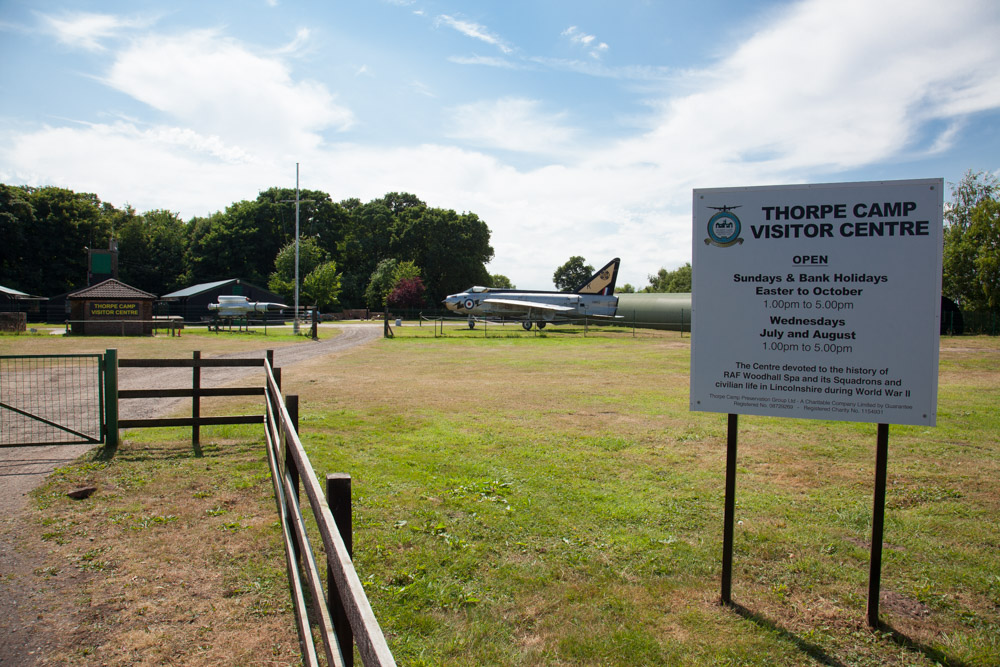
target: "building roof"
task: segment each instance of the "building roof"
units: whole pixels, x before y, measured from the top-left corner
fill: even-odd
[[[238,279],[228,279],[225,280],[194,285],[162,296],[161,299],[173,299],[193,296],[231,283],[238,282]]]
[[[130,286],[115,279],[111,278],[94,285],[72,293],[68,294],[66,298],[97,298],[120,299],[156,299],[155,295]]]
[[[0,293],[7,295],[7,297],[13,300],[47,300],[47,297],[33,296],[11,288],[0,286]]]

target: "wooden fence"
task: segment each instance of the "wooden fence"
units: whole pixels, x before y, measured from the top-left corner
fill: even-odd
[[[201,359],[201,351],[194,351],[191,359],[118,359],[118,368],[192,368],[192,388],[151,389],[145,390],[117,390],[118,399],[192,397],[192,416],[181,418],[118,419],[116,427],[109,423],[109,431],[114,428],[185,427],[190,426],[192,430],[192,443],[197,446],[200,441],[200,426],[234,424],[258,424],[262,422],[261,415],[201,416],[201,399],[208,397],[233,396],[264,396],[264,387],[239,387],[205,388],[201,386],[201,369],[211,367],[257,367],[273,365],[273,350],[267,350],[266,359]],[[280,377],[280,369],[275,369],[275,373]]]
[[[312,628],[317,629],[328,665],[352,667],[354,644],[366,667],[396,665],[352,563],[350,477],[346,475],[328,475],[325,496],[297,433],[298,400],[294,395],[283,401],[279,383],[270,365],[266,363],[266,408],[265,425],[268,457],[285,546],[286,560],[304,665],[320,665]],[[305,490],[326,555],[328,594],[324,594],[323,586],[299,503],[301,485]]]
[[[353,667],[355,644],[365,667],[389,667],[396,665],[352,563],[351,477],[345,474],[327,475],[326,498],[298,436],[298,396],[283,398],[280,387],[281,369],[273,367],[273,351],[268,350],[265,359],[201,359],[200,352],[194,351],[192,359],[118,359],[118,367],[163,368],[192,367],[192,388],[108,391],[107,401],[117,403],[117,399],[192,397],[192,417],[159,419],[117,419],[117,409],[107,429],[154,427],[191,427],[193,444],[199,443],[199,427],[203,425],[264,423],[269,465],[285,548],[287,570],[304,666],[320,665],[313,628],[320,638],[326,663],[332,667]],[[241,367],[264,366],[265,382],[263,387],[237,388],[201,388],[200,369],[207,367]],[[265,397],[265,415],[247,415],[201,417],[200,398],[214,396],[261,396]],[[328,593],[324,591],[299,501],[301,488],[305,489],[326,556]]]

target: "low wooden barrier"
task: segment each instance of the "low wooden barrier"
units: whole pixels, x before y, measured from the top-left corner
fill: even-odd
[[[266,363],[265,420],[268,458],[278,511],[281,520],[289,579],[304,666],[320,665],[312,629],[316,627],[328,665],[352,667],[355,644],[365,667],[396,665],[352,563],[350,478],[347,474],[327,476],[326,497],[297,434],[298,402],[296,395],[283,400],[279,381],[270,365]],[[299,502],[300,486],[305,489],[326,554],[328,591],[325,595]]]
[[[355,644],[365,667],[389,667],[396,665],[352,563],[351,477],[345,474],[327,475],[326,498],[298,436],[298,396],[283,398],[280,387],[281,369],[273,367],[273,351],[268,350],[265,359],[201,359],[200,352],[194,351],[192,359],[118,359],[117,367],[150,368],[192,368],[192,388],[108,391],[107,403],[117,405],[117,399],[192,397],[192,418],[144,419],[117,419],[117,409],[107,429],[170,426],[191,426],[193,443],[198,445],[200,425],[264,423],[268,459],[285,548],[286,564],[303,661],[307,667],[320,664],[313,632],[314,627],[321,641],[326,663],[332,667],[353,667]],[[263,387],[213,389],[200,387],[200,369],[206,367],[241,367],[264,366],[265,382]],[[200,417],[201,397],[264,395],[265,415]],[[300,491],[304,487],[326,555],[328,591],[324,591],[299,501]]]
[[[117,390],[117,399],[192,397],[192,416],[183,418],[118,419],[116,425],[108,424],[108,429],[167,427],[192,427],[192,444],[200,444],[200,426],[234,424],[260,424],[263,420],[261,415],[212,416],[206,417],[201,416],[201,399],[207,397],[232,396],[262,396],[266,391],[261,387],[201,388],[201,369],[209,367],[257,367],[273,365],[273,350],[268,350],[266,359],[201,359],[201,351],[193,351],[191,359],[118,359],[118,368],[192,368],[192,388],[153,389],[147,390]],[[273,370],[280,378],[280,369]]]

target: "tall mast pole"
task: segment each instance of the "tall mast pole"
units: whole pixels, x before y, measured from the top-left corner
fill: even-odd
[[[299,216],[300,212],[299,169],[299,164],[297,161],[296,166],[296,190],[295,231],[295,267],[294,306],[295,312],[294,316],[293,331],[295,335],[299,335]]]

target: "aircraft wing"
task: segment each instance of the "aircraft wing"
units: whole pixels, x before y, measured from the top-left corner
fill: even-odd
[[[552,304],[513,299],[493,298],[483,299],[483,303],[492,305],[499,306],[503,309],[518,312],[527,312],[531,310],[542,310],[557,313],[571,311],[575,311],[574,307],[556,305]]]

